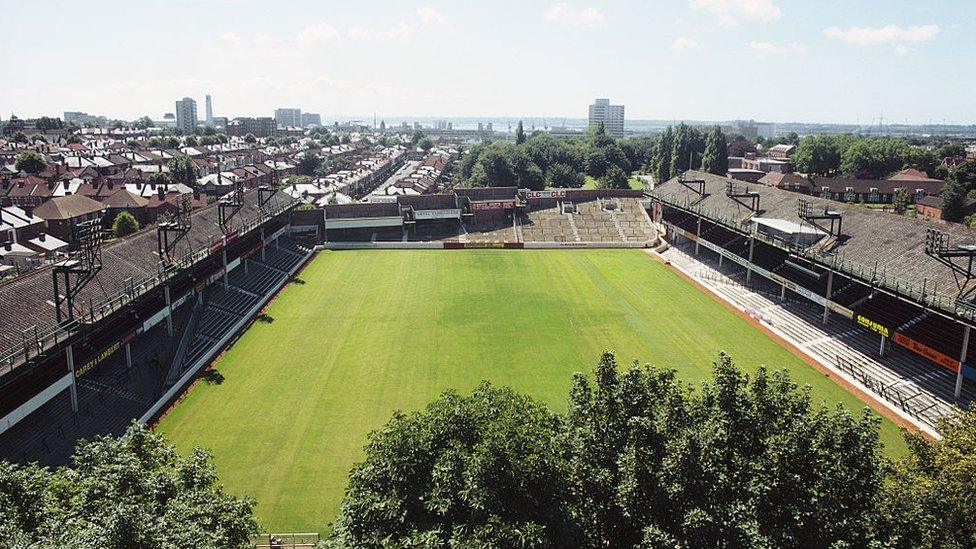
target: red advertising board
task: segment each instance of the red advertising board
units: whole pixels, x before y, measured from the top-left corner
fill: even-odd
[[[960,361],[950,357],[900,333],[895,333],[892,339],[895,343],[900,345],[920,355],[953,372],[958,372],[960,367]]]
[[[497,210],[509,209],[514,208],[514,201],[510,200],[505,201],[499,201],[477,202],[472,203],[472,209],[476,211]]]

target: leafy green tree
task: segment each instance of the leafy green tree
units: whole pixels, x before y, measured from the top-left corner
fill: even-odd
[[[841,158],[841,141],[834,136],[826,135],[810,135],[801,139],[793,158],[798,171],[805,173],[825,176],[834,174],[840,170]]]
[[[571,166],[561,163],[556,163],[550,166],[546,174],[546,183],[548,187],[563,188],[579,188],[583,186],[585,181],[584,174],[578,171]]]
[[[712,378],[694,392],[678,381],[674,370],[636,366],[621,372],[612,353],[602,355],[593,382],[578,373],[574,379],[566,415],[559,417],[527,398],[484,385],[468,398],[448,392],[423,413],[397,414],[385,428],[371,436],[364,462],[355,468],[330,541],[336,546],[379,546],[662,547],[871,547],[876,540],[877,506],[887,470],[878,437],[879,419],[866,411],[856,418],[845,409],[814,405],[809,388],[800,390],[785,371],[770,374],[762,367],[747,377],[723,353],[714,365]],[[969,477],[959,471],[960,485]]]
[[[936,441],[926,440],[917,435],[908,435],[909,455],[895,463],[884,490],[878,509],[875,531],[881,546],[896,548],[953,548],[976,547],[976,525],[971,518],[976,514],[976,413],[970,412],[957,418],[944,421],[940,428],[943,439]]]
[[[247,133],[243,138],[245,143],[252,144],[256,143],[257,140],[255,136],[251,133]]]
[[[743,157],[748,153],[756,153],[757,151],[755,145],[742,135],[735,135],[730,139],[728,147],[729,156],[734,157]]]
[[[892,202],[894,209],[896,213],[905,213],[910,205],[911,203],[911,198],[908,192],[905,188],[896,188],[893,193]]]
[[[164,172],[153,172],[149,177],[149,183],[155,185],[167,185],[171,183],[170,173]]]
[[[152,119],[148,116],[143,116],[132,122],[132,127],[144,130],[153,127],[153,123]]]
[[[166,148],[172,149],[176,149],[180,146],[180,142],[178,138],[174,136],[168,136],[165,140],[165,144]]]
[[[660,184],[670,179],[673,175],[671,172],[671,156],[673,145],[674,134],[672,126],[668,126],[662,134],[658,143],[654,174],[656,182]]]
[[[680,123],[675,131],[671,150],[670,165],[670,178],[689,170],[696,168],[696,159],[700,160],[705,149],[704,139],[701,134],[697,129],[683,123]]]
[[[176,183],[181,183],[192,188],[196,188],[198,175],[197,169],[191,158],[187,156],[179,156],[169,160],[168,167],[171,180]]]
[[[942,210],[941,215],[943,220],[954,222],[961,221],[964,216],[964,209],[966,190],[953,173],[947,180],[941,191],[942,205]]]
[[[54,130],[63,128],[63,123],[60,118],[54,118],[45,116],[41,116],[35,122],[35,126],[38,130],[43,131]]]
[[[138,222],[130,212],[122,210],[124,211],[119,212],[113,222],[112,230],[114,235],[117,237],[123,237],[136,232],[139,228]]]
[[[515,173],[511,156],[505,148],[501,146],[492,146],[483,152],[479,160],[479,164],[482,168],[489,186],[506,186],[516,184],[517,177]]]
[[[309,176],[314,175],[322,162],[318,155],[311,151],[306,151],[299,159],[297,169],[299,174]]]
[[[246,547],[257,526],[252,514],[253,501],[226,495],[220,486],[209,454],[198,448],[183,457],[159,435],[133,424],[120,438],[106,437],[79,444],[70,468],[46,469],[33,464],[22,466],[0,461],[0,544],[6,547],[68,547],[84,549],[116,549],[166,547]]]
[[[429,152],[433,148],[434,144],[432,140],[428,137],[423,137],[416,145],[425,152]]]
[[[23,131],[18,131],[14,133],[12,138],[15,143],[25,143],[29,140],[26,135]]]
[[[948,142],[938,148],[936,154],[940,160],[941,159],[952,157],[966,156],[966,149],[964,143],[954,142]]]
[[[565,503],[568,494],[563,460],[558,440],[559,418],[530,398],[485,383],[465,398],[449,390],[422,411],[406,415],[398,411],[387,425],[370,436],[364,462],[356,466],[350,474],[349,485],[330,539],[334,547],[573,547],[574,534]]]
[[[728,173],[729,164],[728,159],[728,145],[726,139],[719,126],[715,125],[706,140],[706,145],[702,159],[702,169],[707,172],[712,174],[724,176]]]
[[[411,136],[411,146],[417,146],[420,141],[425,137],[426,137],[425,133],[417,129]]]
[[[587,149],[585,159],[586,173],[592,177],[599,178],[603,177],[612,164],[609,161],[605,150],[599,147],[592,146]]]
[[[628,177],[627,173],[622,170],[618,165],[611,165],[606,171],[604,175],[598,181],[600,188],[609,189],[625,189],[629,188]]]
[[[17,155],[15,163],[15,168],[20,172],[25,172],[29,174],[36,174],[42,171],[47,165],[45,160],[37,151],[28,150]]]
[[[196,137],[192,135],[186,137],[184,141],[184,145],[188,147],[194,147],[198,146],[199,143]]]
[[[915,168],[921,170],[930,176],[935,173],[940,161],[932,151],[918,147],[910,147],[906,148],[903,160],[904,168]]]
[[[519,120],[516,130],[515,135],[515,139],[516,145],[523,145],[526,141],[526,136],[523,125],[523,121]]]

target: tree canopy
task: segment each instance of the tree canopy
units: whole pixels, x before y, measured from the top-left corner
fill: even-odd
[[[226,495],[220,486],[209,453],[196,448],[183,458],[159,435],[133,424],[122,437],[106,437],[79,443],[70,467],[49,469],[33,464],[22,466],[0,461],[0,546],[11,547],[116,549],[171,547],[244,547],[258,528],[252,515],[253,501]]]
[[[716,124],[706,138],[706,144],[702,159],[702,169],[707,172],[717,175],[725,176],[728,172],[729,164],[728,158],[729,156],[727,140],[720,127]]]
[[[114,235],[117,237],[123,237],[136,232],[139,228],[138,222],[130,212],[123,210],[117,214],[113,222],[112,230]]]
[[[15,169],[30,174],[36,174],[42,171],[46,166],[46,162],[43,157],[37,152],[32,150],[28,150],[17,155],[15,163]]]
[[[299,174],[309,176],[315,175],[317,171],[322,163],[322,161],[318,155],[311,151],[307,151],[299,157],[297,169]]]
[[[191,158],[184,156],[180,156],[174,158],[169,161],[168,166],[171,180],[176,183],[181,183],[195,189],[197,182],[197,169]]]
[[[539,131],[528,136],[521,142],[498,141],[476,145],[467,150],[461,160],[457,178],[473,186],[505,186],[516,185],[522,188],[537,190],[547,187],[582,187],[586,174],[601,180],[614,166],[613,176],[622,171],[625,180],[634,168],[647,164],[651,156],[652,141],[645,139],[616,140],[606,134],[591,130],[586,137],[557,137]]]
[[[976,504],[976,413],[944,428],[945,439],[934,443],[909,434],[911,456],[894,463],[882,457],[878,434],[880,419],[866,409],[859,414],[813,401],[809,387],[800,388],[785,371],[768,372],[763,366],[747,376],[723,353],[713,365],[712,377],[696,390],[677,381],[676,371],[652,366],[619,368],[612,352],[602,355],[592,378],[575,375],[566,414],[556,414],[526,396],[484,384],[468,397],[447,392],[421,412],[398,414],[383,428],[370,436],[364,461],[355,468],[329,543],[336,547],[427,546],[600,547],[972,547],[976,529],[971,520]]]

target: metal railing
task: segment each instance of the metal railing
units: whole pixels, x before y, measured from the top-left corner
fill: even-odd
[[[125,288],[116,296],[97,303],[89,301],[88,311],[68,323],[52,327],[42,332],[35,328],[31,338],[25,335],[23,343],[0,354],[0,377],[4,376],[23,364],[72,338],[78,331],[82,324],[93,324],[113,314],[131,302],[166,283],[182,271],[191,267],[212,254],[214,246],[225,238],[210,235],[207,246],[201,249],[183,254],[180,258],[168,265],[158,264],[156,273],[136,283],[129,278],[124,281]],[[265,223],[299,204],[300,200],[282,195],[288,198],[283,204],[242,222],[238,231],[239,236],[247,234]]]

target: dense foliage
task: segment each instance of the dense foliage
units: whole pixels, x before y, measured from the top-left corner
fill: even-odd
[[[116,215],[112,226],[113,234],[117,237],[123,237],[136,232],[139,228],[138,222],[130,212],[123,210]]]
[[[187,156],[180,156],[169,160],[168,167],[171,181],[177,183],[181,183],[194,189],[197,184],[197,169],[191,158]]]
[[[36,174],[40,172],[46,167],[46,163],[43,157],[36,151],[28,150],[17,155],[15,163],[15,169],[19,172],[25,172],[29,174]]]
[[[46,469],[35,465],[20,466],[0,461],[0,547],[131,549],[167,547],[245,547],[257,527],[252,514],[253,502],[226,495],[218,484],[210,456],[199,448],[183,458],[158,435],[134,424],[122,437],[104,437],[78,445],[71,468]]]
[[[801,138],[794,159],[799,172],[828,176],[833,175],[842,175],[852,177],[882,179],[904,168],[910,167],[919,169],[931,175],[935,173],[940,160],[932,150],[913,146],[903,139],[885,137],[881,138],[858,137],[847,134],[842,135],[812,135]]]
[[[529,398],[485,384],[467,398],[449,391],[422,412],[396,416],[386,427],[370,436],[365,461],[355,468],[330,543],[337,547],[424,546],[603,547],[968,547],[976,541],[971,518],[976,508],[976,415],[967,416],[959,426],[945,425],[945,440],[934,443],[910,436],[911,456],[894,464],[881,457],[877,417],[865,410],[860,415],[814,403],[808,388],[800,389],[785,372],[744,374],[723,354],[714,365],[712,378],[695,391],[677,381],[675,371],[649,366],[619,370],[611,353],[602,356],[592,380],[576,375],[565,415],[554,414]]]
[[[651,156],[650,151],[654,141],[647,139],[632,139],[616,140],[597,128],[585,137],[555,137],[546,133],[538,132],[519,138],[515,142],[497,141],[473,146],[462,157],[457,177],[471,186],[514,186],[536,190],[548,187],[582,187],[587,175],[599,180],[602,186],[625,187],[627,178],[631,172],[646,165]]]

